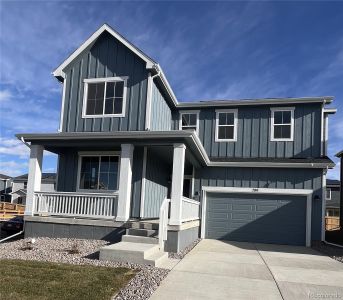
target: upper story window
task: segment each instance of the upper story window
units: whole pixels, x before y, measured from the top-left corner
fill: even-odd
[[[127,90],[126,85],[127,77],[110,77],[112,78],[107,78],[85,79],[84,82],[85,85],[84,90],[83,113],[83,118],[106,117],[122,117],[125,115],[126,91]]]
[[[119,154],[81,154],[79,158],[79,163],[78,182],[80,190],[96,190],[113,191],[118,190],[118,186]]]
[[[272,108],[271,111],[271,141],[293,141],[294,123],[294,108]]]
[[[326,200],[331,200],[331,189],[330,188],[326,188]]]
[[[23,185],[25,190],[26,188],[27,190],[27,181],[25,181]]]
[[[235,110],[230,109],[232,110],[217,110],[216,113],[216,120],[215,141],[217,142],[236,141],[237,139],[237,123],[238,117],[237,119],[238,112],[239,111]]]
[[[180,116],[179,129],[182,130],[195,130],[198,134],[199,128],[199,111],[182,111],[181,113],[180,111]]]

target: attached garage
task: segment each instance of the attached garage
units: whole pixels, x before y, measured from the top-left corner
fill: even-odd
[[[203,196],[202,233],[203,238],[262,243],[282,244],[308,246],[310,245],[311,222],[311,214],[312,190],[259,189],[247,188],[229,188],[205,187]]]

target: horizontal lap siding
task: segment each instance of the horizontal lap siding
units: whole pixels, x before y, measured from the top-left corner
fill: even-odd
[[[236,157],[240,158],[267,157],[273,158],[296,157],[320,157],[321,119],[321,108],[320,104],[303,104],[295,106],[294,119],[294,141],[286,142],[274,142],[270,141],[270,128],[271,106],[239,107],[238,110],[237,142],[215,142],[215,124],[216,115],[215,108],[209,108],[201,109],[199,124],[199,136],[205,148],[208,155],[212,157]]]
[[[145,63],[130,50],[120,43],[115,38],[104,32],[91,47],[87,49],[65,70],[66,75],[66,79],[65,101],[64,105],[62,131],[66,132],[101,131],[125,131],[144,130],[146,109],[147,73]],[[84,87],[83,79],[92,78],[115,77],[116,76],[129,76],[127,84],[128,87],[127,92],[125,117],[88,118],[83,120],[82,116]]]
[[[321,236],[322,195],[322,169],[288,169],[266,168],[233,168],[207,167],[196,171],[195,176],[195,191],[200,195],[203,186],[234,187],[267,188],[280,189],[313,189],[315,195],[319,196],[321,200],[313,200],[312,207],[312,239],[316,240],[320,240]]]
[[[151,130],[158,131],[164,131],[171,130],[172,122],[172,115],[171,110],[168,104],[167,103],[165,98],[159,89],[156,85],[154,81],[153,83],[152,92],[151,115]]]

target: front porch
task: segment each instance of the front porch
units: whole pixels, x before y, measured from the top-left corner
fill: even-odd
[[[142,141],[136,138],[132,139],[110,139],[106,140],[92,139],[70,140],[63,138],[58,139],[54,138],[31,140],[28,184],[27,191],[26,219],[32,221],[36,218],[41,221],[45,218],[51,222],[63,219],[79,220],[108,221],[120,227],[128,227],[129,222],[136,221],[152,220],[164,226],[159,226],[160,231],[164,230],[164,235],[159,238],[167,241],[167,232],[179,230],[185,224],[199,220],[200,212],[199,194],[194,193],[194,170],[202,164],[182,136],[168,142],[164,139],[154,137],[150,140]],[[41,191],[41,182],[43,155],[44,150],[56,153],[59,157],[56,191],[50,192]],[[82,172],[83,168],[81,157],[95,157],[98,153],[105,159],[99,159],[99,165],[87,171]],[[107,156],[116,156],[113,165],[108,167],[113,172],[103,173],[103,167],[109,165]],[[167,207],[163,207],[167,212],[161,213],[161,204],[166,199],[170,199]],[[93,177],[88,179],[87,172]],[[94,183],[93,176],[99,181]],[[104,174],[108,180],[103,181]]]

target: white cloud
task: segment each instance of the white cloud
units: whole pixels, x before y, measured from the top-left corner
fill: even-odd
[[[2,102],[10,100],[12,98],[12,94],[11,91],[7,90],[0,90],[0,102]]]
[[[29,152],[29,148],[20,141],[16,139],[6,138],[2,138],[1,136],[0,141],[0,154],[5,155],[17,156],[20,158],[28,158]]]
[[[6,161],[2,161],[1,159],[0,164],[0,173],[5,174],[11,176],[17,176],[22,174],[27,173],[27,169],[28,163],[13,161],[14,160]]]

